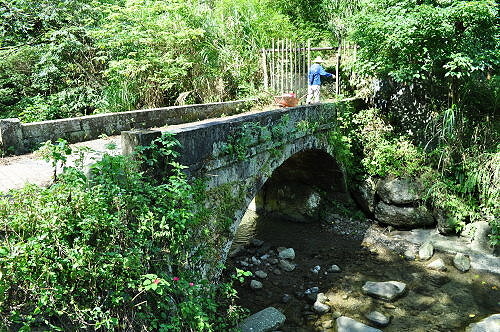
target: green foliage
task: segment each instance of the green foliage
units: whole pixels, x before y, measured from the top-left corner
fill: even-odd
[[[404,136],[398,136],[392,132],[392,127],[383,120],[376,109],[368,109],[360,112],[352,116],[350,127],[351,136],[354,134],[354,137],[342,136],[337,142],[343,143],[347,150],[352,143],[353,139],[357,140],[357,145],[361,147],[363,154],[363,158],[361,164],[365,172],[372,176],[384,177],[388,175],[392,175],[400,177],[410,177],[418,175],[422,170],[422,168],[425,163],[425,156],[423,152]],[[343,154],[351,160],[354,158],[348,152]],[[353,165],[352,160],[347,165]]]
[[[355,128],[352,120],[355,113],[353,107],[345,107],[339,108],[335,121],[336,127],[330,131],[326,139],[335,156],[337,163],[338,161],[348,176],[348,180],[351,181],[359,176],[362,172],[358,157],[359,153],[359,144],[354,133]]]
[[[229,284],[214,284],[206,280],[200,267],[214,259],[203,248],[212,234],[198,231],[206,216],[202,209],[200,189],[189,184],[169,148],[179,144],[171,137],[163,137],[142,152],[147,152],[164,143],[166,147],[158,152],[171,168],[158,179],[153,179],[140,172],[138,163],[124,156],[113,157],[105,155],[102,160],[94,164],[88,177],[78,169],[67,167],[56,183],[46,189],[31,185],[0,197],[0,223],[2,238],[0,244],[0,329],[76,330],[85,329],[121,330],[208,331],[229,330],[242,311],[230,303],[235,295]],[[47,144],[47,151],[55,162],[63,160],[66,155],[66,144],[57,145]]]
[[[72,150],[67,141],[59,138],[56,143],[52,143],[50,140],[45,142],[36,153],[42,157],[46,161],[50,161],[53,168],[53,178],[54,182],[57,181],[57,173],[58,165],[59,163],[61,168],[64,167],[67,161],[67,156],[71,154]]]
[[[252,122],[248,122],[241,125],[236,132],[228,137],[227,142],[223,146],[221,150],[224,154],[227,154],[233,156],[238,160],[245,160],[248,156],[249,151],[249,147],[253,144],[257,143],[259,139],[259,135],[261,134],[263,127],[256,123]]]
[[[417,178],[423,184],[427,200],[446,218],[448,223],[458,232],[468,223],[480,220],[488,220],[493,229],[491,240],[493,245],[499,244],[498,227],[498,216],[500,197],[500,155],[498,148],[493,152],[485,152],[477,144],[461,151],[460,161],[456,162],[452,157],[452,152],[443,150],[456,148],[447,143],[430,152],[425,152],[405,137],[394,132],[392,127],[385,121],[377,109],[369,109],[354,113],[348,109],[338,113],[336,128],[329,133],[327,140],[338,161],[342,164],[351,181],[366,175],[379,178],[389,176]],[[443,127],[453,128],[454,117],[453,108],[444,114]],[[450,129],[442,130],[442,140],[455,140],[456,131]]]
[[[221,0],[206,2],[177,0],[173,1],[140,0],[136,1],[108,0],[46,1],[18,0],[0,3],[0,48],[0,117],[19,117],[26,122],[168,105],[183,101],[188,103],[219,101],[243,97],[255,93],[261,80],[259,51],[263,47],[268,47],[272,38],[296,38],[295,30],[287,17],[272,8],[269,1],[233,1]]]
[[[400,82],[410,82],[414,80],[443,79],[443,83],[453,78],[460,79],[470,78],[477,79],[477,74],[494,68],[499,61],[495,37],[498,27],[495,23],[497,11],[495,1],[403,1],[369,0],[364,3],[363,9],[354,20],[352,37],[360,46],[358,71],[380,77],[391,77]],[[442,84],[438,80],[435,84]]]

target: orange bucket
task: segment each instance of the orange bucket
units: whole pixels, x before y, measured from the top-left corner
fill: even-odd
[[[298,105],[299,101],[299,99],[294,95],[296,94],[284,94],[280,96],[275,96],[274,99],[276,104],[282,107],[294,107]]]

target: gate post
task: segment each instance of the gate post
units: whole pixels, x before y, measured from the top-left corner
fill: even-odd
[[[16,118],[10,118],[6,119],[0,119],[0,152],[6,153],[10,153],[19,154],[24,152],[23,138],[20,119]]]

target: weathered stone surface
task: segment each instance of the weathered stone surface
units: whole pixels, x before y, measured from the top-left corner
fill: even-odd
[[[10,118],[8,119],[0,119],[0,153],[2,150],[11,153],[20,153],[24,151],[23,139],[20,120],[16,118]]]
[[[380,197],[385,203],[390,204],[395,204],[399,205],[404,204],[411,204],[416,202],[420,200],[419,189],[415,182],[409,179],[391,178],[381,180],[377,184],[377,192]]]
[[[259,270],[255,272],[255,275],[258,277],[262,279],[267,278],[268,274],[266,272]]]
[[[447,270],[446,265],[445,265],[443,260],[439,258],[433,261],[426,266],[429,268],[438,271],[445,271]]]
[[[318,300],[316,300],[313,305],[313,309],[316,313],[321,314],[323,314],[329,311],[330,310],[330,306],[321,302]]]
[[[432,215],[425,206],[422,205],[417,207],[401,207],[387,204],[383,202],[379,202],[376,207],[375,212],[375,218],[381,222],[390,225],[407,229],[425,226],[433,225],[435,221]]]
[[[471,265],[469,256],[466,255],[461,253],[457,253],[454,257],[453,262],[454,265],[459,271],[464,272],[468,271],[470,269],[470,265]]]
[[[375,209],[375,203],[376,185],[375,181],[371,178],[367,178],[362,182],[355,187],[352,194],[353,198],[363,211],[367,214],[372,215]]]
[[[364,316],[371,322],[377,326],[383,327],[387,326],[390,322],[390,318],[377,311],[373,311],[369,313]]]
[[[467,327],[466,332],[496,332],[500,331],[500,314],[495,314],[488,317],[477,323],[470,324],[468,328]]]
[[[440,233],[446,235],[454,233],[454,228],[450,221],[453,220],[449,217],[447,213],[439,209],[434,209],[433,211],[433,215],[437,223],[436,227],[439,232]]]
[[[338,318],[337,317],[336,322],[337,332],[383,332],[380,330],[361,323],[355,320],[345,316],[342,316]]]
[[[420,260],[428,260],[433,256],[434,252],[434,247],[431,242],[426,242],[420,247],[418,255]]]
[[[122,131],[128,131],[135,128],[143,129],[163,126],[167,123],[171,124],[190,122],[214,116],[219,116],[224,113],[228,115],[242,112],[237,109],[250,101],[239,100],[219,103],[181,106],[141,110],[113,113],[92,115],[79,117],[21,124],[15,127],[15,135],[10,135],[9,141],[3,144],[7,146],[14,146],[14,153],[23,153],[27,149],[36,148],[39,144],[49,140],[55,141],[59,138],[65,139],[71,143],[87,140],[96,139],[102,134],[111,135],[118,135]],[[18,121],[20,119],[6,119]],[[0,136],[2,136],[0,128]]]
[[[263,284],[259,281],[255,280],[251,280],[250,287],[253,289],[259,289],[263,288]]]
[[[268,332],[273,331],[279,328],[285,322],[286,318],[280,311],[273,307],[268,307],[247,318],[238,326],[242,332]]]
[[[362,289],[363,292],[368,295],[386,300],[391,301],[403,294],[406,288],[406,284],[401,282],[396,281],[378,282],[367,281],[363,286]]]
[[[341,270],[339,266],[334,264],[332,265],[328,268],[327,272],[332,273],[336,273],[341,272]]]
[[[279,258],[283,259],[287,259],[291,260],[295,259],[295,253],[293,248],[287,248],[279,252]]]
[[[136,146],[147,146],[153,140],[161,136],[161,132],[157,130],[144,130],[142,131],[125,131],[121,133],[122,141],[122,148],[123,154],[130,154],[134,153]]]
[[[296,265],[286,260],[281,259],[279,262],[279,266],[285,271],[290,272],[294,270]]]
[[[474,223],[473,222],[474,228],[474,234],[473,239],[471,244],[471,248],[478,251],[488,253],[493,253],[493,247],[491,247],[490,242],[489,236],[491,233],[491,226],[485,221],[479,221]]]

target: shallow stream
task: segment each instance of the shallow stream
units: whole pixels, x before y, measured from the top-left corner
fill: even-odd
[[[463,273],[453,267],[451,254],[437,253],[430,259],[443,258],[447,268],[444,272],[434,271],[426,267],[429,261],[410,260],[406,257],[383,246],[366,244],[363,240],[368,227],[372,226],[368,223],[340,217],[329,223],[319,223],[300,224],[276,218],[260,217],[250,210],[239,228],[233,249],[239,245],[245,248],[228,260],[229,270],[236,267],[253,272],[255,275],[236,287],[239,293],[239,304],[249,309],[253,313],[272,306],[283,312],[287,319],[280,331],[334,331],[335,319],[340,315],[349,317],[374,327],[364,316],[375,309],[391,319],[390,325],[379,328],[386,332],[416,331],[429,332],[464,331],[468,325],[494,313],[500,313],[500,280],[498,275],[471,270]],[[407,291],[403,296],[391,302],[376,299],[362,293],[361,288],[366,281],[387,281],[392,280],[407,283]],[[328,297],[329,312],[321,315],[314,312],[311,300],[304,292],[311,287],[316,287]],[[296,269],[290,272],[279,269],[276,261],[278,247],[294,248]],[[251,279],[259,280],[264,286],[260,289],[251,289],[250,284]],[[339,265],[341,272],[326,272],[332,264]],[[255,276],[257,269],[266,272],[268,277],[260,278]],[[252,244],[252,239],[262,240],[263,244]],[[318,274],[310,271],[316,267],[320,267]]]

